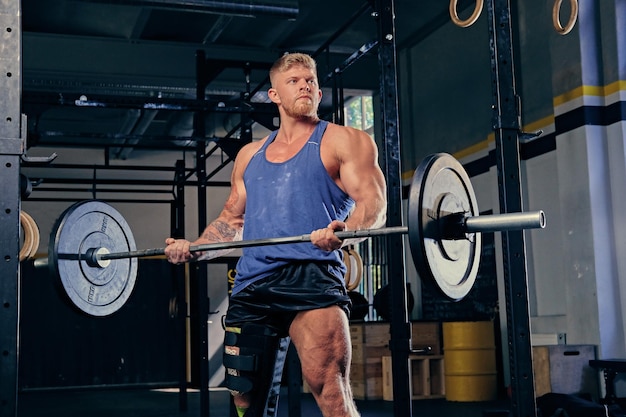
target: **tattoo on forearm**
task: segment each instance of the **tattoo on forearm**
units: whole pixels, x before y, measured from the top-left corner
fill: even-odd
[[[207,228],[206,232],[204,237],[210,241],[232,241],[236,234],[236,230],[227,223],[222,221],[216,220],[211,224],[212,228]],[[212,229],[215,229],[215,233]]]
[[[220,242],[241,240],[241,233],[227,223],[222,221],[214,221],[206,230],[202,236],[212,242]],[[198,260],[207,260],[219,257],[224,256],[233,251],[233,249],[223,249],[219,250],[210,250],[203,253],[198,257]]]

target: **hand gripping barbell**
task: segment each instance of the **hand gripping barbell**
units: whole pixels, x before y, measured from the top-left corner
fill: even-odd
[[[481,233],[488,232],[518,230],[545,227],[545,214],[540,211],[480,216],[471,182],[462,165],[449,154],[440,153],[429,156],[421,162],[414,174],[408,199],[408,225],[376,229],[335,232],[340,239],[364,238],[394,234],[407,234],[414,263],[422,280],[433,285],[450,299],[460,300],[469,293],[477,276],[481,250]],[[48,259],[35,261],[38,265],[46,264],[59,280],[62,291],[74,306],[89,315],[104,316],[114,313],[124,305],[133,290],[137,273],[137,258],[164,255],[165,248],[137,250],[131,230],[119,212],[103,201],[91,200],[73,204],[58,218],[51,232]],[[303,235],[205,244],[190,247],[191,252],[311,242],[310,234]]]

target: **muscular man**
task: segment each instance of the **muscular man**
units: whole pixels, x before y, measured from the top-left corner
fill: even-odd
[[[230,194],[221,213],[193,243],[183,239],[168,238],[165,252],[170,262],[176,263],[216,256],[210,253],[189,253],[189,246],[238,239],[270,238],[311,233],[311,242],[245,248],[237,266],[237,274],[225,321],[227,328],[240,328],[247,323],[261,324],[274,330],[281,336],[289,336],[300,357],[303,376],[325,417],[359,416],[352,397],[349,381],[351,350],[348,322],[350,303],[343,281],[345,269],[340,248],[349,243],[336,238],[334,231],[383,227],[386,217],[385,179],[378,164],[378,151],[371,137],[359,130],[321,121],[317,113],[322,94],[318,84],[315,61],[307,54],[285,54],[270,69],[271,86],[267,95],[277,105],[281,119],[280,128],[262,140],[245,145],[237,155],[232,173]],[[234,400],[241,417],[251,406],[251,395],[234,391]],[[236,345],[226,350],[238,352]]]

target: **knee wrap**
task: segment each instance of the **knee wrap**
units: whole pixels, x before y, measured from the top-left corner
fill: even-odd
[[[225,351],[223,362],[226,370],[225,386],[232,391],[249,394],[251,398],[251,406],[245,416],[256,417],[270,417],[275,415],[279,396],[283,368],[290,339],[286,337],[282,338],[269,327],[255,324],[247,324],[238,329],[227,328],[225,336]],[[231,351],[226,346],[238,347],[239,351],[238,355]]]

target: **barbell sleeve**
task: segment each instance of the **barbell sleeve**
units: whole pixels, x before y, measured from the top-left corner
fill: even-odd
[[[483,233],[494,232],[498,232],[530,229],[545,228],[546,224],[546,219],[545,214],[542,210],[530,212],[508,213],[500,214],[475,216],[466,218],[464,224],[466,233],[479,232]]]

